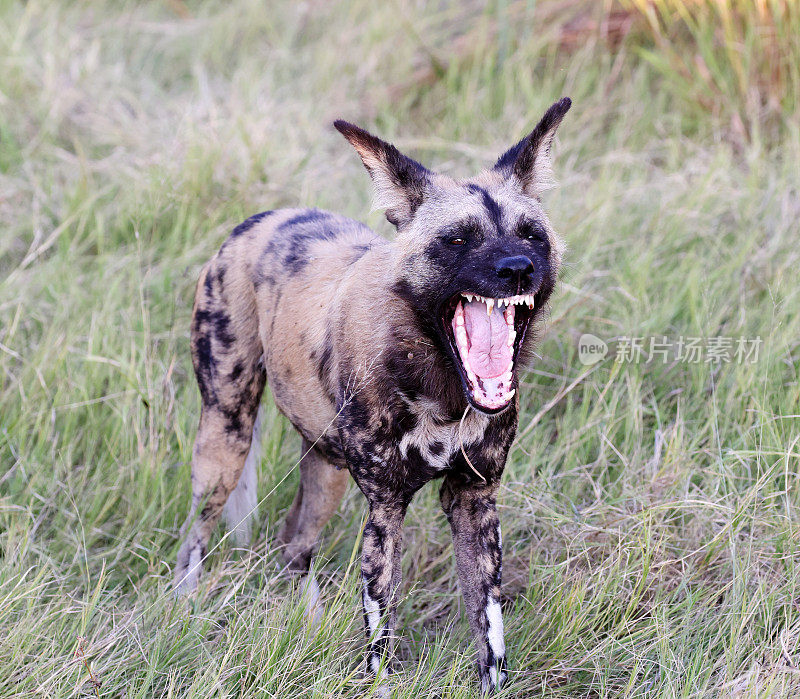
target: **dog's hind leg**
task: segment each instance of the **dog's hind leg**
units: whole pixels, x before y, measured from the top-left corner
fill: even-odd
[[[235,488],[230,494],[223,510],[223,517],[237,544],[243,547],[250,543],[252,536],[252,523],[258,509],[257,488],[258,467],[261,459],[261,433],[264,416],[263,404],[258,410],[253,430],[250,448],[237,484]]]
[[[187,533],[178,555],[174,586],[179,593],[191,592],[196,586],[202,570],[202,563],[207,551],[208,541],[218,521],[229,495],[236,487],[250,447],[250,440],[242,438],[232,439],[226,436],[227,418],[217,411],[203,409],[193,454],[192,477],[192,502],[189,515],[182,531]]]
[[[193,452],[192,475],[192,499],[190,513],[182,529],[185,539],[179,551],[175,573],[175,586],[178,593],[190,592],[195,588],[200,575],[210,536],[232,491],[236,488],[250,449],[257,412],[266,379],[262,358],[262,348],[258,337],[254,301],[242,293],[225,293],[225,270],[218,259],[205,267],[199,280],[191,332],[192,357],[202,399],[201,417]],[[235,307],[231,307],[227,298],[234,299]]]
[[[294,572],[303,573],[307,571],[321,530],[335,512],[345,492],[350,473],[345,469],[337,469],[332,465],[304,439],[302,445],[304,455],[299,465],[301,477],[301,482],[293,503],[288,513],[283,527],[278,536],[278,541],[284,546],[283,555],[288,568]]]
[[[296,535],[303,498],[303,493],[302,462],[301,464],[301,480],[292,503],[284,518],[283,524],[276,538],[280,546],[285,548]],[[305,446],[305,440],[303,442]]]
[[[282,529],[277,538],[283,546],[283,556],[289,571],[305,575],[302,587],[310,617],[315,620],[319,617],[317,606],[319,593],[317,584],[310,569],[311,560],[321,531],[338,507],[347,487],[349,472],[345,469],[337,469],[312,447],[310,442],[303,440],[302,448],[304,455],[300,463],[301,482]]]

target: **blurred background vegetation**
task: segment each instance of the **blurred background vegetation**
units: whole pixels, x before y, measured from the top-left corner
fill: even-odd
[[[369,212],[370,184],[357,158],[330,126],[338,116],[363,124],[428,165],[457,176],[473,174],[532,128],[547,106],[563,94],[574,98],[554,152],[560,186],[544,200],[570,249],[537,360],[525,378],[521,435],[512,452],[500,500],[506,555],[504,591],[512,680],[503,696],[614,697],[797,696],[800,653],[797,472],[800,455],[800,309],[797,270],[800,263],[800,4],[792,0],[547,0],[340,2],[66,2],[0,1],[0,696],[365,696],[375,689],[359,675],[358,549],[364,502],[354,487],[324,537],[318,564],[327,614],[319,634],[305,632],[295,589],[281,577],[271,538],[294,492],[299,441],[268,398],[260,525],[251,550],[238,552],[217,538],[205,589],[189,607],[170,596],[171,569],[188,503],[190,453],[199,407],[188,354],[188,322],[196,273],[238,221],[265,208],[314,205],[350,214],[392,235],[380,212]],[[477,691],[446,526],[433,487],[422,492],[408,514],[397,697],[468,697]],[[576,339],[588,331],[614,344],[621,336],[762,338],[761,353],[755,363],[615,363],[613,355],[589,369],[578,362]]]

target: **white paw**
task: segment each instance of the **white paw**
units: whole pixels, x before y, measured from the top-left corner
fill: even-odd
[[[305,606],[305,616],[307,625],[314,629],[318,629],[321,624],[324,612],[320,599],[320,588],[312,572],[302,577],[301,588],[301,596]]]
[[[202,570],[202,555],[199,547],[195,547],[189,552],[188,561],[185,571],[176,573],[174,585],[174,592],[176,596],[185,596],[194,592],[197,587]],[[179,560],[182,555],[179,554]]]
[[[384,682],[377,687],[375,691],[374,696],[380,699],[389,699],[391,692],[391,686],[387,683]]]
[[[482,674],[481,679],[481,696],[488,696],[502,688],[507,679],[507,670],[499,670],[495,667],[491,667],[486,674]]]

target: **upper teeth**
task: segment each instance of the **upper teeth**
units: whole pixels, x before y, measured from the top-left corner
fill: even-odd
[[[530,309],[534,308],[535,303],[533,294],[523,295],[517,295],[505,298],[487,298],[476,294],[464,293],[461,295],[469,302],[475,301],[482,302],[486,305],[487,312],[490,316],[495,305],[499,308],[504,306],[527,305]]]

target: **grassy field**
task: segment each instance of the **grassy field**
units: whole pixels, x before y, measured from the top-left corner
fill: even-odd
[[[358,553],[365,506],[354,486],[324,536],[317,564],[326,612],[320,632],[306,631],[296,589],[281,577],[271,540],[294,493],[299,440],[269,399],[259,494],[263,500],[252,549],[237,551],[218,535],[203,588],[188,606],[169,594],[178,530],[187,513],[191,448],[200,404],[187,349],[189,312],[197,271],[234,225],[251,213],[280,206],[315,205],[347,213],[391,234],[380,212],[370,212],[370,182],[355,154],[330,126],[336,116],[373,128],[425,163],[456,175],[473,174],[529,130],[547,106],[563,94],[574,98],[554,153],[559,186],[545,203],[570,249],[537,361],[524,380],[521,433],[510,458],[499,502],[505,542],[504,591],[511,680],[502,697],[787,697],[800,695],[800,284],[800,98],[798,94],[800,15],[794,2],[754,3],[750,17],[724,2],[494,2],[279,2],[0,2],[0,697],[362,697],[376,689],[361,677],[362,618],[358,606]],[[433,486],[417,497],[407,519],[396,697],[469,697],[477,690],[446,524]],[[627,336],[658,339],[761,338],[756,362],[616,361]],[[578,338],[586,332],[609,342],[609,356],[590,367],[579,362]]]

